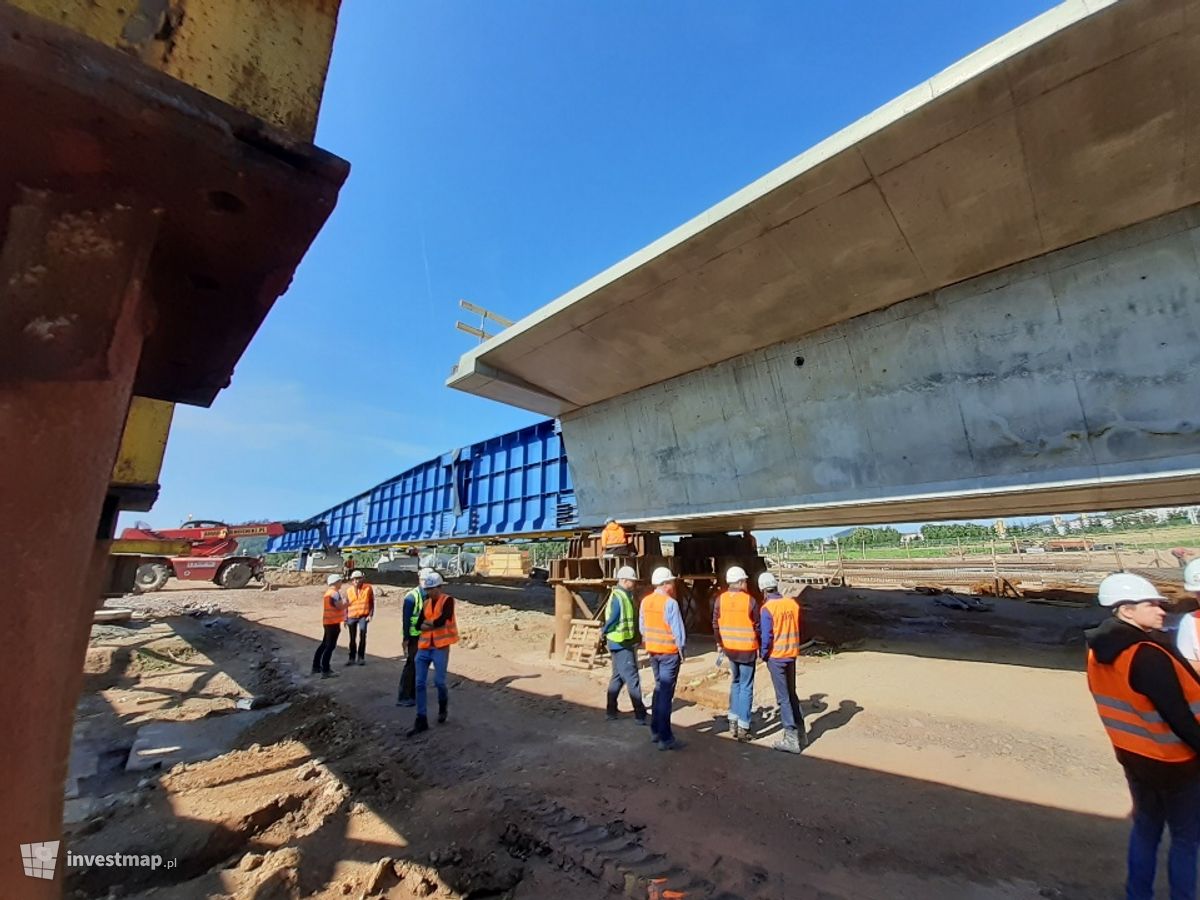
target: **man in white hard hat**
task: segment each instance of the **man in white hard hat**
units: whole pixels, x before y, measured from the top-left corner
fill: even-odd
[[[779,741],[772,745],[773,749],[795,754],[800,753],[807,743],[802,712],[796,689],[796,664],[802,636],[802,618],[798,600],[780,595],[776,576],[765,571],[758,577],[758,585],[764,597],[760,620],[761,654],[771,678],[778,706],[783,733]]]
[[[755,669],[759,648],[759,625],[760,615],[757,600],[746,590],[748,577],[744,569],[735,565],[726,571],[727,590],[714,601],[712,622],[714,639],[729,661],[731,674],[730,695],[727,717],[734,739],[745,742],[752,740],[752,712]]]
[[[635,720],[640,725],[647,725],[646,710],[642,695],[637,656],[638,633],[634,599],[637,577],[636,571],[631,566],[624,566],[617,571],[617,582],[608,599],[607,618],[602,630],[612,661],[612,674],[607,693],[607,717],[611,722],[619,719],[618,701],[622,686],[626,688],[632,704]]]
[[[335,677],[330,665],[331,658],[336,646],[345,614],[346,601],[341,594],[343,579],[340,574],[329,574],[327,578],[327,588],[322,599],[322,615],[323,637],[314,654],[312,669],[314,675],[319,674],[324,678]]]
[[[1171,833],[1168,872],[1172,899],[1196,897],[1197,860],[1200,855],[1200,723],[1194,710],[1200,710],[1200,679],[1163,634],[1165,600],[1147,579],[1126,572],[1107,576],[1099,585],[1099,604],[1113,611],[1110,619],[1086,633],[1088,649],[1087,680],[1103,724],[1126,776],[1133,802],[1133,823],[1128,848],[1126,894],[1129,900],[1153,899],[1157,851],[1165,825]]]
[[[1186,658],[1195,670],[1200,671],[1200,610],[1183,617],[1179,625],[1177,640],[1177,647],[1182,655]],[[1194,559],[1186,564],[1184,571],[1184,589],[1196,595],[1200,600],[1200,559]]]
[[[655,681],[651,707],[651,737],[660,750],[674,750],[684,745],[675,739],[671,727],[671,709],[680,668],[685,652],[686,636],[681,612],[675,597],[675,577],[667,567],[659,567],[652,572],[651,581],[654,590],[642,600],[639,612],[639,625]]]
[[[365,654],[368,626],[375,612],[375,598],[372,586],[365,581],[364,573],[358,569],[351,573],[349,585],[345,587],[346,607],[346,624],[349,636],[349,655],[346,666],[365,665]]]
[[[402,624],[405,654],[405,661],[400,680],[396,705],[400,707],[414,707],[416,703],[416,660],[425,600],[425,595],[421,586],[422,580],[435,570],[424,568],[418,571],[418,585],[405,594],[402,604]]]
[[[450,647],[458,641],[454,599],[444,591],[442,575],[432,569],[424,571],[420,579],[420,586],[425,597],[419,630],[418,647],[415,661],[416,719],[406,736],[411,737],[428,730],[426,690],[429,666],[434,667],[434,682],[438,697],[439,710],[437,720],[439,724],[447,722],[448,712],[448,697],[447,676]]]

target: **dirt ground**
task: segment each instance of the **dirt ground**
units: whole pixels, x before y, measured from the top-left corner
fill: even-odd
[[[137,611],[131,623],[94,627],[68,788],[66,849],[74,853],[146,853],[177,861],[154,870],[68,866],[67,891],[81,897],[572,897],[869,898],[1100,898],[1120,896],[1129,799],[1083,682],[1081,629],[1099,620],[1099,611],[990,599],[990,611],[953,610],[915,593],[830,589],[805,592],[807,629],[819,642],[801,662],[799,685],[813,744],[798,758],[769,749],[779,731],[766,672],[758,671],[755,742],[739,745],[725,731],[728,676],[715,670],[711,640],[692,637],[674,719],[683,750],[658,753],[629,715],[612,724],[602,715],[607,671],[566,669],[548,660],[554,595],[544,584],[454,584],[462,642],[452,651],[450,722],[414,740],[403,738],[413,712],[393,705],[400,671],[400,587],[382,587],[365,667],[345,668],[345,635],[334,659],[339,678],[315,681],[307,674],[319,632],[319,585],[265,591],[173,590],[120,601]]]

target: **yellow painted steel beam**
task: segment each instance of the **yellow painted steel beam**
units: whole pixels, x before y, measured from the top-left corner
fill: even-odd
[[[82,33],[106,45],[127,51],[148,65],[306,140],[313,138],[341,0],[0,0]]]
[[[156,492],[174,410],[174,404],[135,396],[131,403],[111,481],[112,486],[119,491],[152,489]]]
[[[161,541],[132,539],[116,539],[109,542],[109,555],[157,556],[166,557],[186,556],[190,554],[191,544],[188,540]]]

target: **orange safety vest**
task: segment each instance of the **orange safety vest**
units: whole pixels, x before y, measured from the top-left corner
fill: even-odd
[[[340,595],[338,591],[330,587],[325,593],[323,599],[323,625],[338,625],[342,624],[345,618],[345,609],[337,605],[340,601]]]
[[[346,611],[347,618],[360,618],[373,615],[374,609],[374,597],[371,585],[364,583],[361,588],[357,588],[352,584],[346,588],[348,603]]]
[[[1088,652],[1087,679],[1102,722],[1114,747],[1163,762],[1174,763],[1188,762],[1196,758],[1194,751],[1174,733],[1146,696],[1135,691],[1129,684],[1130,670],[1135,653],[1142,646],[1150,646],[1167,655],[1174,665],[1180,686],[1193,714],[1200,720],[1200,685],[1193,673],[1164,648],[1150,641],[1140,641],[1123,651],[1111,665],[1097,662],[1092,651]]]
[[[721,644],[726,651],[758,651],[759,644],[751,615],[755,598],[743,591],[726,591],[719,596],[719,613],[717,625]]]
[[[801,613],[798,601],[794,598],[783,597],[770,600],[763,607],[772,619],[772,641],[769,659],[795,659],[798,655],[801,642]]]
[[[619,546],[627,544],[627,538],[626,533],[623,527],[615,522],[605,526],[602,534],[601,543],[603,547]]]
[[[456,624],[456,614],[452,613],[450,617],[442,627],[432,630],[425,630],[420,633],[418,644],[418,649],[442,649],[458,642],[458,634]],[[441,614],[444,605],[448,596],[444,594],[435,599],[426,601],[424,608],[424,621],[430,623],[436,620]]]
[[[647,653],[660,654],[678,654],[678,647],[665,615],[666,602],[671,598],[655,590],[642,599],[641,608],[643,619],[643,643]]]

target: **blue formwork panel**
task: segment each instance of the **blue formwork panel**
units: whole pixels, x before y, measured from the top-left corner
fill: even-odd
[[[580,528],[565,449],[556,420],[547,421],[461,448],[418,465],[312,518],[326,523],[331,543],[339,548],[529,535]],[[269,542],[267,552],[295,552],[320,546],[316,530],[285,535]]]

